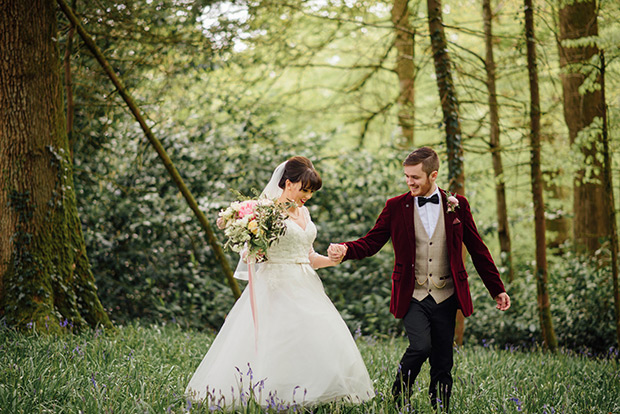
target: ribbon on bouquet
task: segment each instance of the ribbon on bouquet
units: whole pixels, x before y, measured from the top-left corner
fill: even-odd
[[[248,286],[250,299],[250,303],[253,321],[254,326],[255,342],[255,348],[258,349],[258,323],[256,301],[253,279],[254,278],[256,257],[248,256],[247,262],[248,264]]]

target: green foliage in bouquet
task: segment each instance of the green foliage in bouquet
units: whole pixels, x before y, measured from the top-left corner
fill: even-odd
[[[266,260],[266,253],[269,247],[281,237],[286,231],[286,226],[284,222],[288,217],[287,208],[288,204],[283,204],[267,198],[259,198],[232,202],[228,207],[219,213],[218,226],[223,229],[227,239],[224,247],[245,255],[244,251],[248,252],[247,257],[259,262]]]

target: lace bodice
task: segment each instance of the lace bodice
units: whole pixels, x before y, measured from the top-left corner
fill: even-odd
[[[267,263],[277,264],[278,263],[309,263],[309,255],[312,249],[312,245],[316,237],[317,232],[316,227],[312,221],[309,214],[304,207],[303,210],[306,220],[306,228],[302,229],[298,224],[289,219],[286,220],[287,229],[285,234],[275,243],[270,247],[267,253],[268,260]]]

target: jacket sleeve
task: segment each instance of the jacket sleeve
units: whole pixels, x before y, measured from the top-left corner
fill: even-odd
[[[494,298],[500,293],[505,292],[505,288],[501,280],[499,272],[487,247],[481,239],[473,218],[468,201],[465,197],[458,196],[460,207],[463,211],[461,213],[461,219],[464,225],[463,236],[463,242],[472,259],[474,265],[478,273],[490,294]]]
[[[377,219],[373,228],[363,237],[354,241],[346,242],[347,252],[343,260],[356,259],[360,259],[374,255],[387,243],[391,236],[390,228],[391,210],[388,200],[383,210]]]

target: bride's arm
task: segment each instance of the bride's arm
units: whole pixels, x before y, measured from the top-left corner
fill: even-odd
[[[329,257],[321,255],[315,252],[312,247],[309,253],[309,258],[311,266],[316,269],[338,265],[340,262],[336,262],[329,259]]]
[[[321,255],[315,252],[312,246],[309,252],[309,258],[311,266],[315,269],[339,265],[340,261],[333,261],[326,256]],[[305,214],[308,221],[311,221],[309,210],[304,205],[302,208]]]

